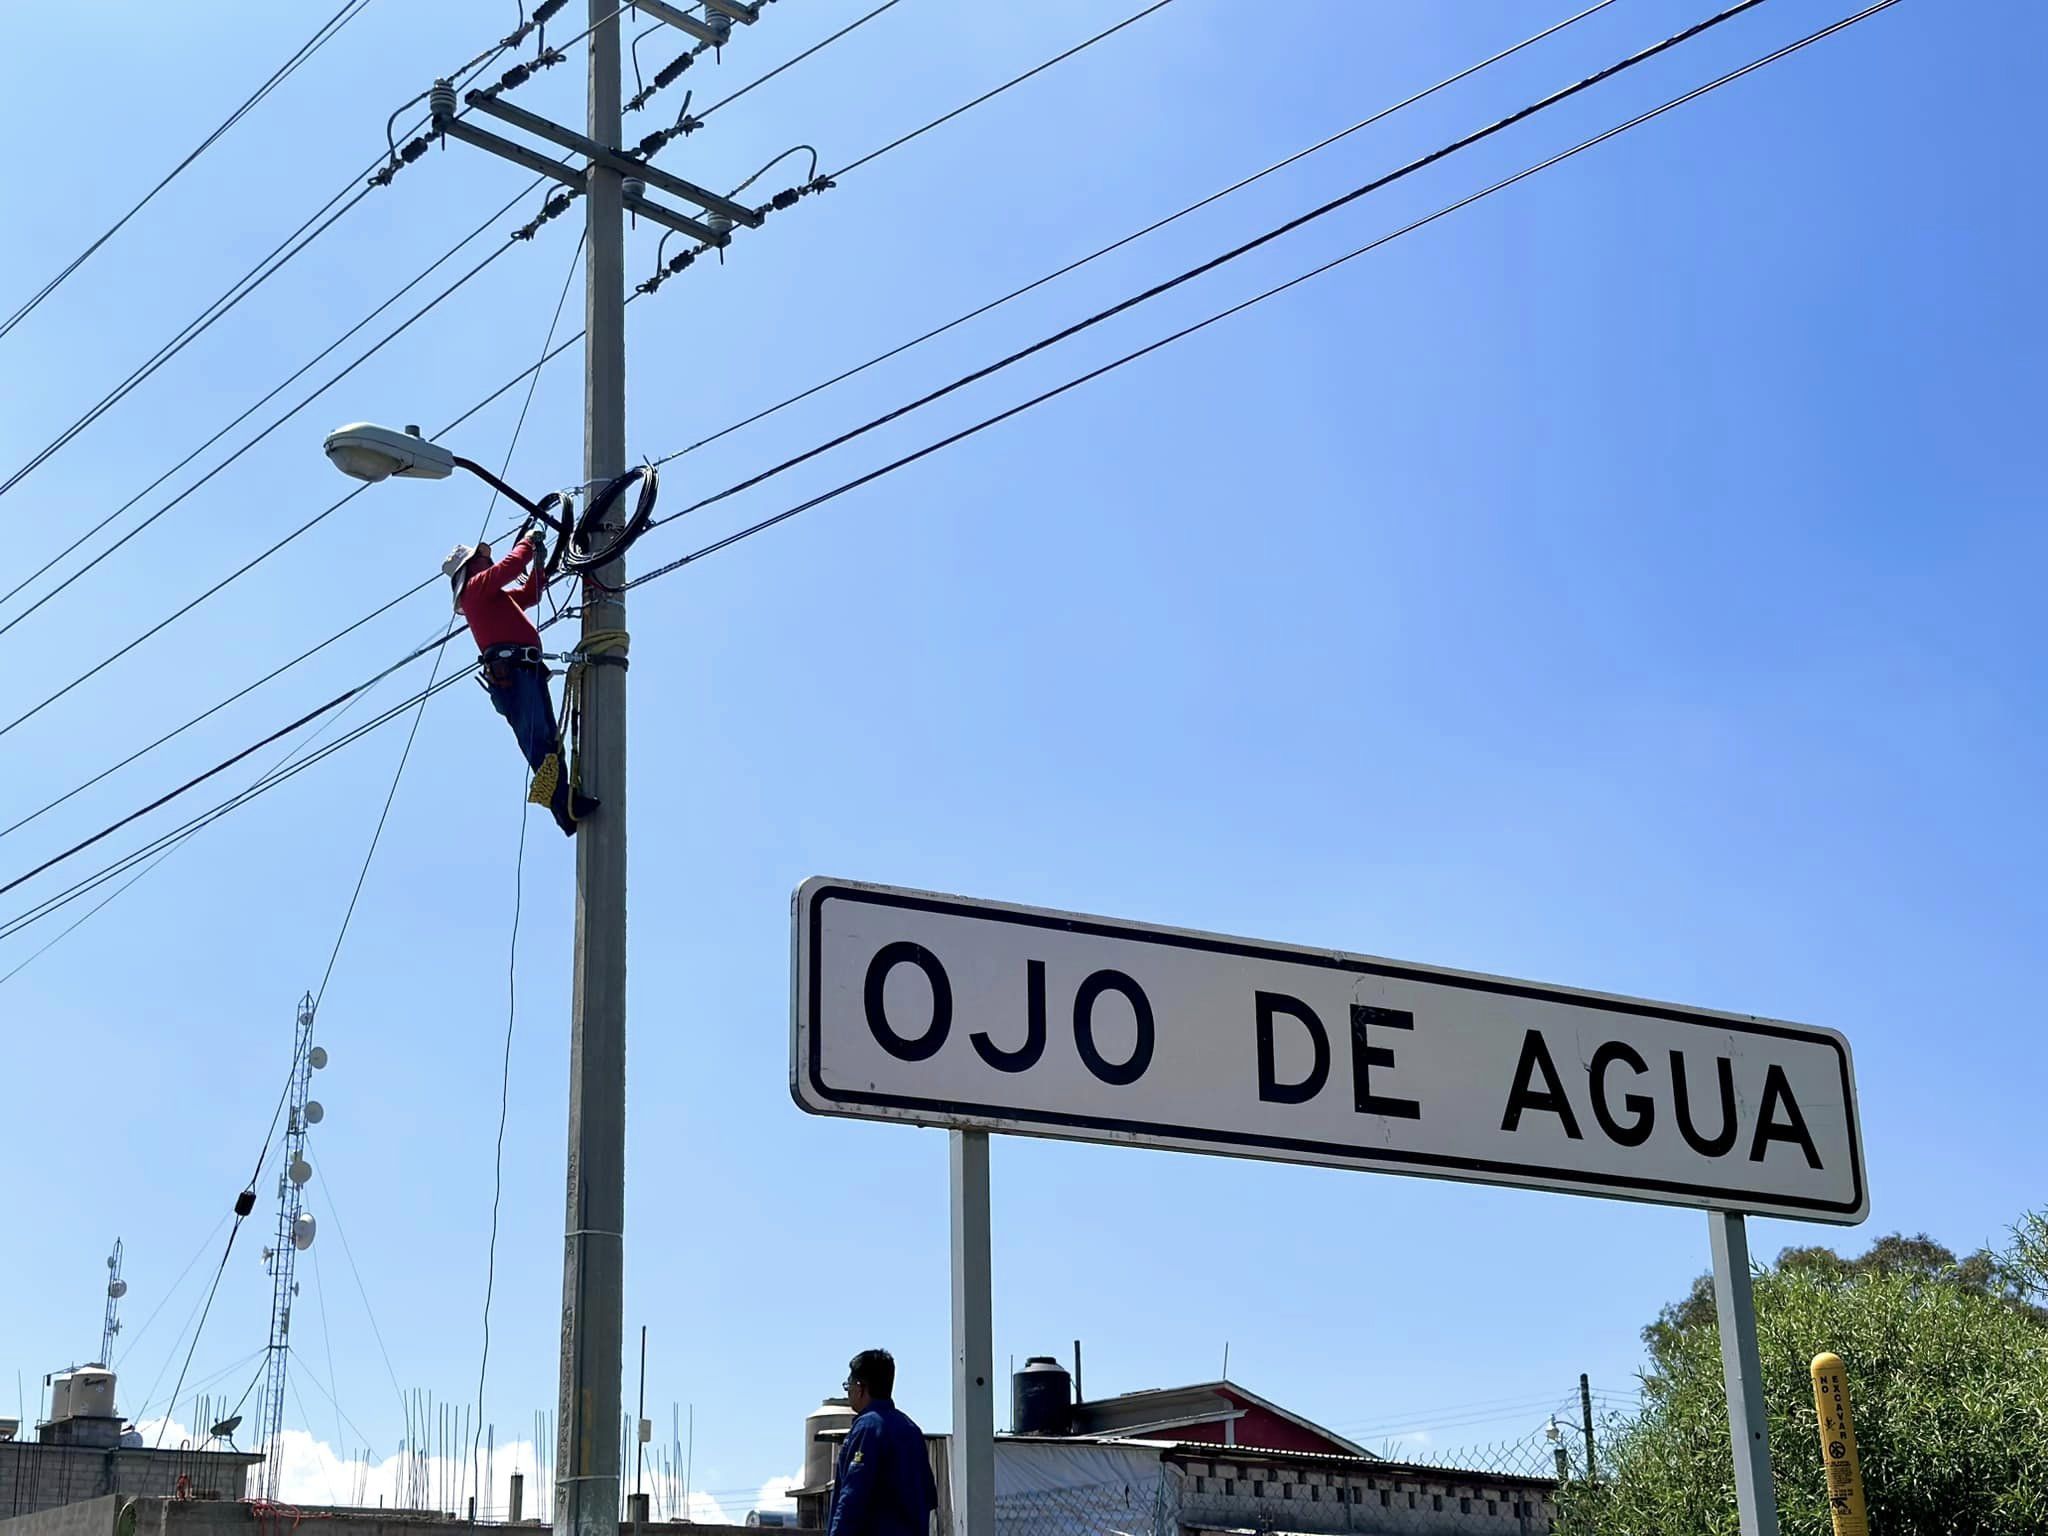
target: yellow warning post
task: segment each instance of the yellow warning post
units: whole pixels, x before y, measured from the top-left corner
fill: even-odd
[[[1866,1503],[1851,1414],[1844,1361],[1830,1352],[1817,1355],[1811,1363],[1811,1374],[1834,1536],[1868,1536]]]

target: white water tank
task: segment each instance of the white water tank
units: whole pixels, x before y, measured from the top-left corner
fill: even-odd
[[[849,1431],[856,1416],[844,1399],[828,1399],[805,1417],[802,1486],[809,1488],[819,1487],[832,1481],[840,1442],[819,1439],[820,1431]]]
[[[74,1418],[111,1418],[115,1416],[115,1372],[102,1367],[88,1366],[58,1374],[53,1378],[50,1422],[55,1423]]]

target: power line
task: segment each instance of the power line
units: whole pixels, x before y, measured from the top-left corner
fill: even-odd
[[[205,1325],[240,1228],[245,1218],[244,1213],[238,1208],[222,1251],[221,1257],[198,1319],[198,1323],[168,1402],[173,1412]],[[169,1412],[160,1427],[157,1438],[157,1448],[161,1448],[164,1431],[169,1426]]]
[[[828,179],[835,180],[906,144],[1009,90],[1017,85],[1110,37],[1170,4],[1173,0],[1154,0],[1139,11],[1053,57],[914,130],[895,139],[835,172]]]
[[[371,842],[370,848],[358,877],[355,888],[327,964],[327,970],[323,976],[318,995],[324,997],[324,993],[328,980],[331,976],[335,962],[338,956],[342,941],[345,937],[352,916],[360,896],[364,881],[367,876],[368,870],[390,810],[391,804],[396,792],[399,780],[402,776],[405,765],[408,759],[413,741],[416,737],[419,725],[427,699],[431,698],[440,688],[437,682],[440,656],[445,647],[454,638],[455,632],[452,620],[443,633],[440,639],[424,645],[387,667],[374,678],[353,687],[302,716],[297,720],[279,730],[273,732],[255,744],[238,752],[229,758],[219,763],[188,780],[167,794],[150,803],[139,810],[121,818],[116,822],[38,865],[23,875],[0,887],[0,895],[15,888],[57,864],[62,862],[102,840],[113,832],[156,809],[216,776],[253,753],[291,733],[299,729],[312,720],[345,704],[350,700],[359,696],[378,681],[411,662],[424,656],[431,655],[435,658],[434,667],[434,676],[430,678],[428,686],[412,700],[408,701],[408,704],[416,703],[420,712],[415,714],[413,724],[410,732],[389,792]],[[565,279],[542,349],[542,365],[550,357],[555,355],[555,350],[551,346],[555,329],[558,327],[563,307],[566,301],[570,284],[576,269],[577,259],[580,255],[583,242],[579,239],[576,249],[572,254],[568,275]],[[523,406],[513,432],[511,442],[508,446],[506,458],[505,470],[509,471],[511,453],[516,449],[516,444],[521,433],[533,400],[534,388],[537,388],[539,365],[532,369],[527,370],[527,376],[531,378],[532,384],[529,388],[527,398]],[[317,523],[331,512],[368,488],[366,484],[349,493],[333,506],[320,514],[312,522]],[[490,511],[496,506],[497,494],[494,489],[491,500],[484,515],[484,527],[487,528]],[[188,829],[181,829],[185,836],[197,831],[201,825],[207,824],[207,820],[203,819],[197,824],[188,824]],[[75,887],[71,892],[64,893],[64,900],[74,899],[76,894],[84,894]],[[103,871],[91,878],[95,884],[109,876],[107,871]],[[4,937],[20,929],[11,923],[4,933],[0,933],[0,937]],[[28,920],[33,921],[37,917],[47,915],[47,910],[39,910]],[[176,841],[172,841],[162,850],[166,854],[171,847],[176,847]],[[395,711],[387,714],[387,716],[374,723],[380,724],[393,715]],[[463,417],[457,419],[457,424],[469,414],[473,414],[474,410],[482,407],[475,407]],[[274,1131],[277,1117],[273,1116],[272,1129]],[[151,850],[144,850],[142,857],[147,857]],[[74,790],[59,798],[68,798],[69,794],[78,792]],[[311,522],[298,531],[303,532],[305,527],[311,527]],[[412,591],[416,592],[421,589],[417,585]],[[383,607],[388,608],[394,604],[388,603]],[[281,546],[274,545],[271,552]],[[484,530],[480,529],[479,535],[480,539]],[[452,426],[442,430],[452,430]],[[98,776],[104,778],[105,772]],[[331,642],[322,642],[322,646]],[[187,722],[187,726],[196,722]],[[182,841],[182,837],[178,837],[177,841]],[[115,876],[121,871],[115,870]],[[294,534],[287,537],[295,537],[298,535]],[[244,565],[244,570],[251,567]],[[241,691],[247,693],[248,688]],[[179,727],[181,731],[187,727]],[[40,815],[40,811],[32,814]],[[133,755],[128,760],[133,761]],[[316,1007],[318,1002],[318,997],[316,997]],[[422,587],[428,583],[421,583]],[[215,706],[216,710],[222,706]],[[407,706],[400,706],[401,710]],[[101,906],[107,904],[102,901]],[[280,1109],[283,1107],[280,1100]],[[353,625],[348,628],[358,627]],[[257,685],[251,684],[252,688]],[[36,957],[32,955],[31,960]],[[501,247],[500,252],[505,248]],[[90,911],[87,916],[91,915]]]
[[[0,324],[0,338],[4,338],[146,206],[277,87],[366,9],[371,0],[348,0],[248,97],[133,205]]]
[[[277,770],[176,828],[114,861],[100,870],[0,924],[0,940],[13,936],[167,847],[179,843],[252,800],[268,792],[400,716],[419,702],[421,695],[415,693],[295,764]],[[438,680],[426,693],[437,694],[475,672],[473,665]]]
[[[500,1104],[494,1156],[494,1176],[482,1317],[482,1341],[476,1403],[477,1437],[482,1434],[486,1377],[490,1343],[490,1318],[495,1282],[495,1263],[503,1184],[503,1149],[509,1113],[509,1079],[516,1014],[516,964],[523,904],[523,864],[529,821],[522,773],[519,806],[519,832],[515,862],[514,901],[508,946],[507,975],[508,1001],[501,1071]],[[471,1473],[475,1471],[476,1437],[472,1438],[469,1454]]]
[[[538,177],[326,347],[116,509],[0,596],[0,602],[8,601],[129,510],[328,357],[517,206],[545,179]],[[366,353],[266,427],[188,487],[1,625],[0,634],[7,632],[226,469],[367,360],[373,353]]]
[[[992,374],[1046,349],[1060,341],[1102,322],[1139,304],[1179,286],[1249,252],[1257,249],[1286,233],[1301,227],[1305,224],[1339,209],[1377,189],[1411,174],[1418,169],[1442,159],[1475,142],[1501,130],[1506,126],[1524,119],[1547,106],[1569,98],[1593,84],[1610,77],[1621,71],[1656,55],[1705,30],[1762,3],[1762,0],[1741,0],[1741,3],[1663,41],[1637,53],[1573,85],[1556,92],[1534,104],[1523,108],[1489,126],[1468,134],[1446,146],[1410,162],[1394,171],[1365,183],[1360,187],[1324,203],[1318,208],[1285,223],[1275,229],[1237,246],[1215,257],[1117,304],[1012,354],[997,362],[972,372],[903,406],[897,408],[849,432],[842,434],[760,473],[742,480],[659,521],[666,522],[708,506],[756,486],[771,478],[884,425]],[[1230,313],[1236,313],[1234,309],[1212,317],[1200,325],[1177,334],[1138,352],[1130,354],[1116,362],[1074,380],[1009,411],[988,419],[965,431],[942,440],[869,474],[779,513],[727,538],[716,542],[635,579],[632,585],[637,585],[669,573],[742,539],[767,529],[861,486],[916,461],[921,458],[1007,419],[1011,416],[1054,397],[1091,379],[1144,355],[1148,352],[1212,323]],[[26,880],[71,856],[139,816],[157,808],[170,799],[177,796],[220,769],[211,770],[199,780],[191,781],[114,825],[82,843],[46,861],[27,874],[4,886],[0,886],[0,894],[12,889]],[[53,695],[29,711],[31,715],[84,679],[76,679],[57,695]],[[308,716],[285,728],[287,732],[298,727]],[[321,708],[334,708],[342,700],[338,699]],[[0,728],[0,736],[14,727],[10,725]],[[355,492],[351,492],[350,496],[361,493],[360,488]],[[1272,290],[1267,296],[1272,292],[1284,291],[1284,284],[1282,289]],[[19,718],[12,724],[20,724]],[[232,766],[231,762],[222,766]],[[140,639],[130,645],[138,644]],[[1260,302],[1256,299],[1248,302]],[[28,714],[20,718],[27,719]],[[108,664],[104,661],[99,666]]]
[[[672,521],[732,497],[908,415],[1256,251],[1367,196],[1590,89],[1760,5],[1766,0],[1738,0],[1737,4],[1378,177],[1192,267],[841,434],[650,523],[650,527]]]
[[[4,838],[188,730],[390,610],[395,606],[438,582],[439,576],[431,576],[284,663],[117,762],[54,798],[0,831],[0,838]]]
[[[172,1297],[182,1285],[192,1269],[219,1234],[220,1228],[229,1218],[227,1214],[222,1214],[212,1231],[203,1239],[171,1285],[162,1295],[139,1329],[130,1337],[121,1352],[121,1363],[124,1367],[133,1351]],[[103,1362],[111,1367],[115,1362]]]
[[[1295,287],[1660,116],[1895,5],[1900,0],[1879,0],[1873,5],[1536,164],[1336,258],[1125,355],[819,495],[763,519],[632,579],[627,588],[645,584],[755,535],[905,467]]]
[[[76,572],[57,588],[40,599],[28,609],[5,625],[0,625],[0,633],[5,633],[6,629],[11,628],[13,623],[17,621],[56,593],[67,586],[87,569],[111,552],[113,548],[118,548],[120,544],[125,542],[139,532],[151,522],[189,495],[207,480],[238,458],[264,436],[281,425],[299,410],[309,404],[328,388],[342,379],[359,366],[377,351],[394,339],[411,325],[472,278],[485,267],[504,253],[505,247],[500,247],[475,266],[470,269],[462,278],[445,290],[426,306],[392,332],[388,334],[378,343],[360,356],[346,368],[331,378],[312,395],[308,396],[289,412],[275,420],[259,437],[246,444],[226,461],[219,465],[200,481],[182,493],[169,504],[128,534],[121,540],[97,557],[85,567]],[[104,659],[86,672],[75,678],[54,693],[40,701],[23,714],[4,725],[0,725],[0,737],[5,735],[52,703],[56,701],[81,683],[85,681],[109,664],[147,640],[151,638],[169,624],[190,611],[195,607],[209,599],[225,586],[235,580],[266,560],[273,554],[315,526],[343,504],[355,494],[360,492],[353,492],[348,496],[343,497],[341,501],[334,503],[303,525],[238,569],[220,582],[203,592],[195,599],[169,616],[163,621]],[[491,394],[464,413],[434,435],[438,437],[445,434],[461,424],[474,414],[487,406],[522,381],[534,375],[550,361],[581,338],[584,332],[579,328],[577,332],[560,345],[549,351],[531,368],[522,371],[504,384]],[[528,194],[538,186],[543,178],[538,178],[521,191],[518,197],[513,200],[515,203]],[[13,592],[7,593],[10,597],[22,588],[18,584]],[[500,215],[513,205],[509,202],[504,209],[500,209]],[[804,57],[816,52],[817,48],[813,47]],[[0,485],[0,494],[4,494],[5,487]],[[107,518],[99,526],[104,528]],[[50,566],[46,564],[42,569],[47,570]],[[117,510],[116,516],[120,510],[126,510],[125,507]],[[133,506],[132,501],[126,505]],[[627,302],[633,302],[630,297]],[[182,467],[182,465],[174,467],[173,474],[176,467]],[[161,484],[161,478],[157,483]],[[94,532],[99,531],[95,527]],[[470,238],[474,238],[473,234]],[[40,570],[37,574],[41,574]],[[10,828],[6,830],[14,830]]]
[[[393,1367],[358,1267],[353,1258],[352,1248],[347,1239],[344,1226],[331,1192],[331,1178],[324,1177],[316,1186],[326,1201],[327,1206],[362,1301],[391,1384],[400,1404],[402,1418],[404,1412],[405,1394],[398,1384]]]
[[[697,117],[700,122],[708,119],[712,114],[772,80],[788,69],[802,62],[875,19],[898,4],[901,0],[884,0],[881,4],[724,98],[708,107]]]
[[[46,942],[0,976],[0,986],[4,984],[117,899],[174,853],[180,844],[173,844],[159,852],[125,881]],[[302,751],[309,750],[327,730],[339,723],[369,690],[364,690],[335,713],[305,742],[293,747],[267,773],[287,764]]]
[[[1878,0],[1868,7],[1717,78],[1353,250],[972,425],[635,578],[628,586],[643,585],[892,473],[1293,288],[1665,114],[1892,7],[1899,0]],[[176,839],[225,814],[387,721],[397,710],[360,727],[284,775],[222,804],[167,836]],[[2,939],[76,896],[78,886],[0,927]],[[437,692],[455,678],[436,683],[429,691]],[[110,876],[105,870],[80,886]],[[408,700],[397,708],[400,712],[417,700]]]
[[[206,601],[318,525],[369,487],[367,482],[350,491],[192,599],[0,727],[0,736],[6,735]],[[355,359],[310,399],[369,359],[481,273],[513,247],[509,243],[495,248],[433,299]],[[273,429],[289,418],[299,407],[272,425]]]
[[[165,343],[153,355],[4,480],[0,480],[0,498],[111,409],[317,240],[390,178],[388,173],[372,176],[382,162],[381,158],[342,186],[327,202]],[[460,73],[459,87],[505,50],[502,42],[470,62]]]
[[[433,662],[427,689],[422,692],[379,817],[314,999],[316,1011],[322,1000],[350,926],[420,728],[447,643],[453,638],[459,615],[450,617],[441,642],[432,648]],[[552,342],[585,243],[579,238],[541,349],[545,357]],[[539,378],[536,372],[508,443],[500,478],[508,471],[527,418]],[[477,535],[480,543],[500,494],[494,486]]]
[[[890,349],[737,421],[655,461],[658,466],[706,446],[848,380],[1075,271],[1357,133],[1615,4],[1618,0],[1599,0],[1594,4],[1327,137],[1178,210]]]

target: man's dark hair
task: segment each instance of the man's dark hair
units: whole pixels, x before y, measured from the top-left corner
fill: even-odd
[[[864,1386],[872,1396],[885,1399],[892,1398],[896,1367],[893,1357],[887,1350],[877,1348],[860,1351],[850,1362],[848,1380]]]

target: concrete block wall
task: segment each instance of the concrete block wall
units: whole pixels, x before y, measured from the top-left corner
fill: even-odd
[[[0,1520],[76,1504],[108,1495],[169,1496],[176,1492],[180,1474],[189,1478],[192,1491],[231,1500],[245,1496],[248,1465],[257,1458],[234,1454],[78,1447],[31,1442],[0,1443]]]
[[[1556,1514],[1547,1487],[1522,1480],[1388,1464],[1382,1468],[1319,1468],[1260,1461],[1254,1452],[1237,1459],[1189,1460],[1180,1465],[1179,1507],[1184,1529],[1256,1527],[1270,1522],[1291,1531],[1337,1533],[1412,1532],[1422,1536],[1539,1536],[1550,1531]]]
[[[0,1536],[114,1536],[116,1519],[124,1498],[116,1495],[108,1495],[12,1518],[0,1519]]]

